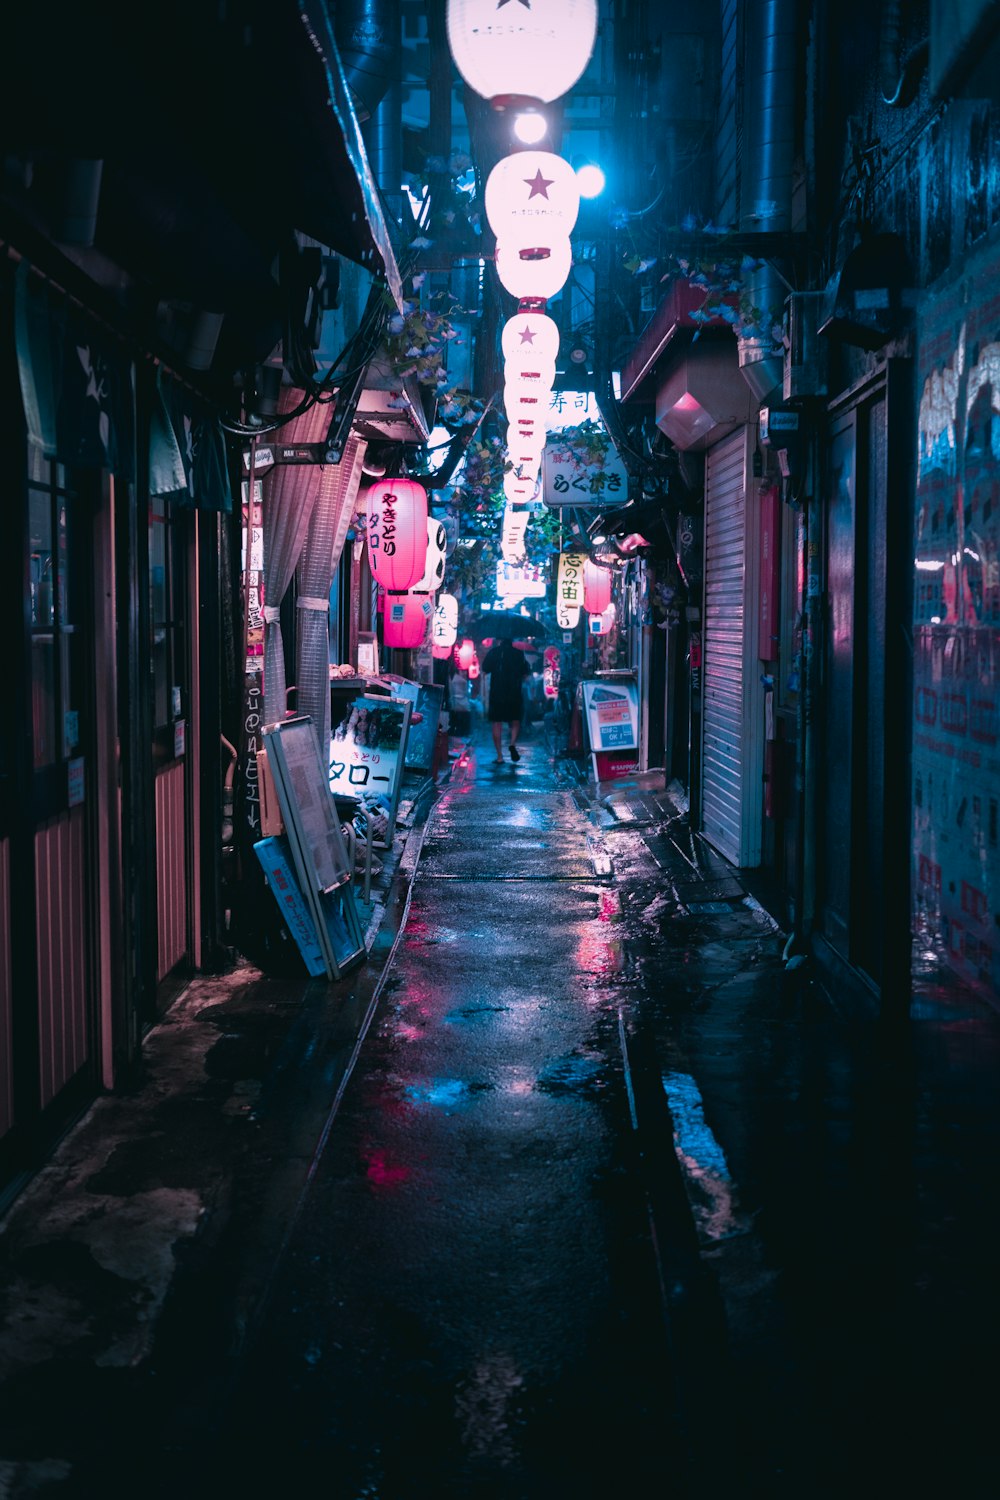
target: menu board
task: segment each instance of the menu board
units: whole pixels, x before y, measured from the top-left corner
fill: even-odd
[[[428,772],[432,770],[437,731],[444,700],[444,686],[432,683],[418,682],[408,679],[387,675],[384,680],[390,683],[392,696],[409,700],[412,707],[404,764],[405,769]]]
[[[351,797],[363,802],[371,812],[384,815],[384,830],[377,831],[372,841],[376,847],[392,847],[401,776],[405,757],[412,703],[404,699],[374,695],[359,694],[340,706],[342,717],[333,727],[330,746],[329,789],[336,796]]]

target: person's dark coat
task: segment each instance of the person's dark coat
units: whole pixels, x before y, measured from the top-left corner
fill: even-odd
[[[488,716],[491,722],[509,722],[520,721],[522,714],[522,681],[529,674],[530,669],[524,654],[507,639],[494,644],[482,661],[482,671],[490,676],[490,687]]]

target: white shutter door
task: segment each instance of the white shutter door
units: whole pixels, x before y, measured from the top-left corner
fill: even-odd
[[[705,487],[705,584],[702,815],[703,833],[716,848],[738,866],[744,862],[743,820],[745,797],[744,737],[747,729],[744,716],[746,500],[745,462],[746,432],[742,427],[707,452]]]

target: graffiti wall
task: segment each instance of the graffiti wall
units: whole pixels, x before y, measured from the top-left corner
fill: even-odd
[[[1000,993],[1000,849],[998,845],[1000,754],[997,699],[1000,682],[1000,247],[970,263],[961,276],[927,297],[919,323],[918,366],[919,395],[914,594],[913,881],[916,932],[936,948],[949,968],[994,1000]]]

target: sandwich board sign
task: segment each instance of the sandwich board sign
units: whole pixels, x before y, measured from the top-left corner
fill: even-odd
[[[610,780],[633,774],[638,770],[638,694],[636,682],[630,680],[610,681],[598,679],[583,682],[582,686],[589,741],[593,759],[595,780]]]
[[[392,848],[412,705],[409,700],[374,694],[359,694],[344,705],[340,722],[334,726],[330,743],[329,787],[332,794],[362,802],[376,814],[383,813],[386,819],[385,837],[371,840],[375,847]]]

